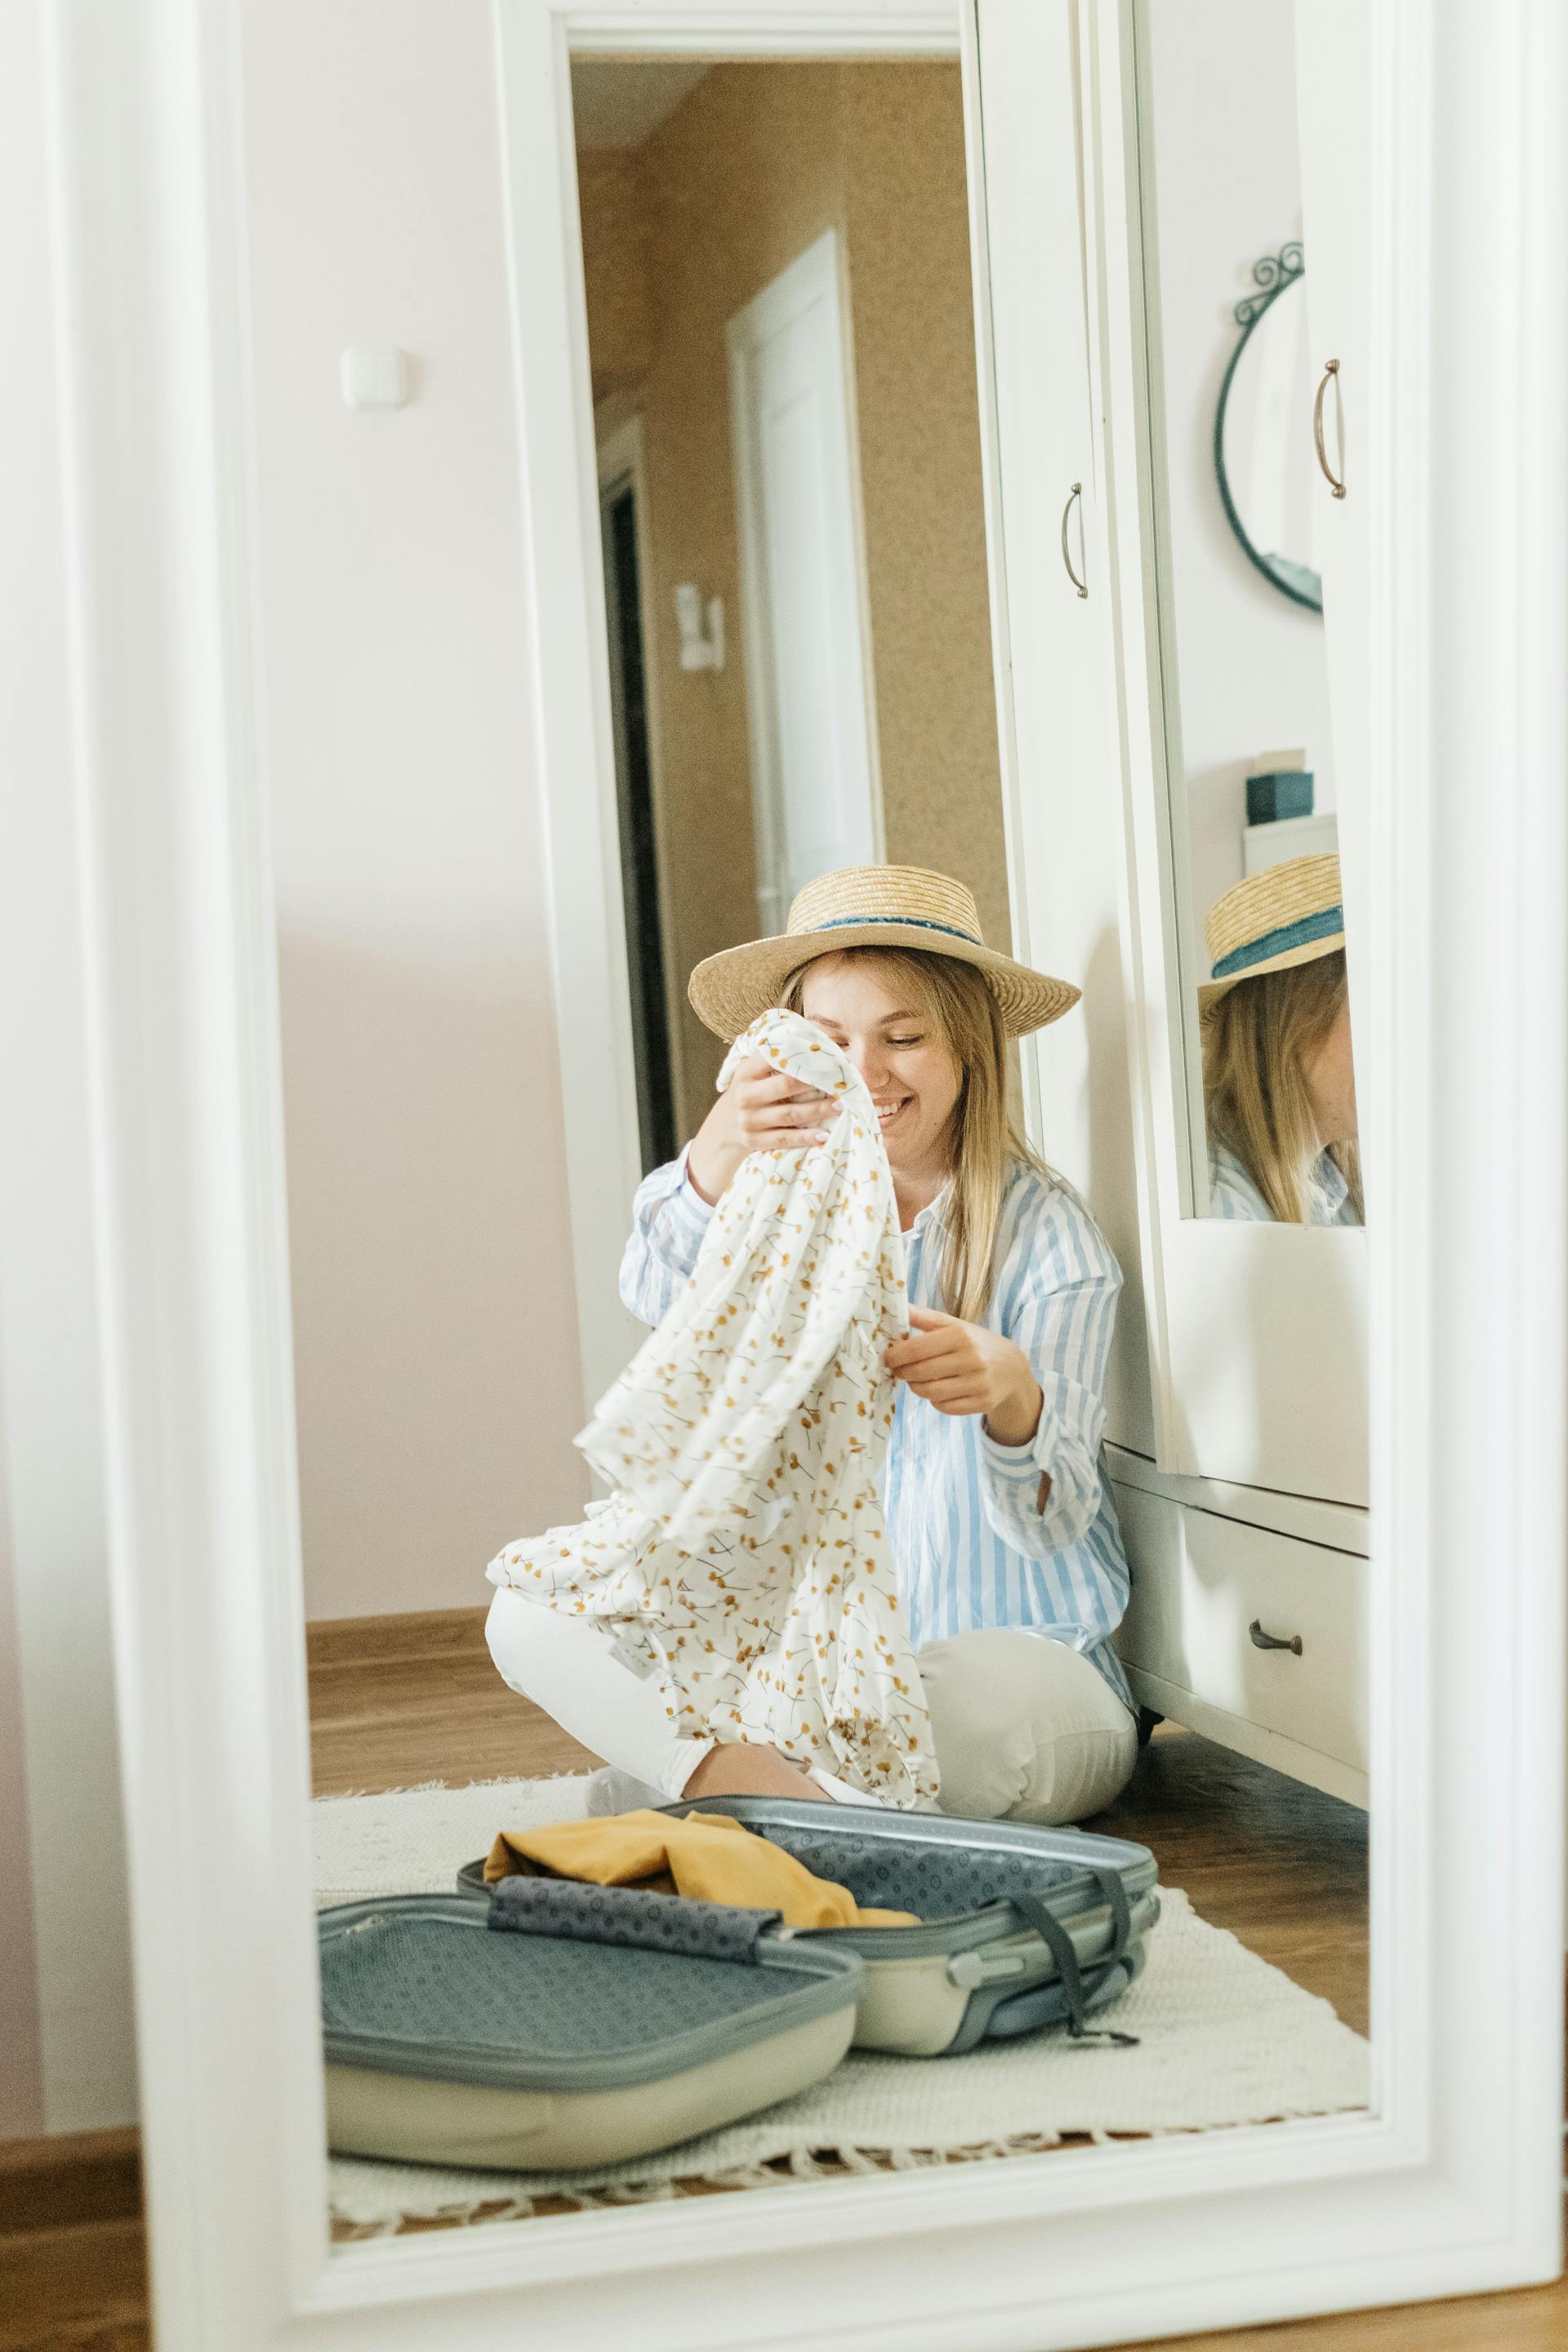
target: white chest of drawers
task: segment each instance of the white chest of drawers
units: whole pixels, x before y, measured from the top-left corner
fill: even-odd
[[[1367,1793],[1367,1522],[1365,1513],[1255,1490],[1168,1475],[1140,1458],[1108,1447],[1108,1467],[1133,1573],[1133,1593],[1116,1643],[1139,1700],[1155,1712],[1340,1798],[1364,1806]]]

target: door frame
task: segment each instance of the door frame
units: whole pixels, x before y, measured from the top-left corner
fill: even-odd
[[[67,1],[48,17],[54,226],[60,257],[73,726],[80,803],[112,1601],[124,1769],[156,2328],[162,2352],[405,2352],[626,2340],[668,2351],[1034,2352],[1518,2284],[1555,2275],[1560,2258],[1563,1811],[1568,1146],[1568,457],[1559,427],[1568,313],[1542,297],[1568,229],[1568,163],[1556,119],[1568,35],[1558,0],[1375,0],[1373,237],[1389,268],[1363,461],[1378,488],[1378,753],[1409,833],[1368,974],[1394,1218],[1372,1237],[1374,1347],[1373,1974],[1377,2111],[760,2192],[662,2203],[328,2250],[279,1053],[257,634],[236,0]],[[859,35],[871,4],[640,9],[501,0],[514,144],[539,133],[531,190],[561,227],[568,20],[635,43],[651,22],[676,22],[692,51],[779,26],[793,54]],[[521,333],[523,405],[534,459],[544,416],[573,430],[567,271],[557,251],[551,299]],[[579,482],[556,516],[583,593],[521,654],[533,691],[587,599]],[[1024,47],[1057,0],[980,0],[964,48],[972,86],[987,26],[1010,22]],[[541,729],[550,755],[593,738],[582,660],[576,737]],[[1025,530],[1006,550],[1020,577],[1058,552]],[[1489,499],[1454,496],[1479,449],[1492,453]],[[986,151],[987,205],[1009,203],[1005,147]],[[529,539],[534,583],[562,589]]]
[[[619,1373],[643,1335],[618,1298],[617,1273],[641,1170],[619,859],[588,335],[568,55],[894,57],[957,56],[966,0],[687,0],[687,5],[614,5],[608,0],[492,0],[500,56],[501,133],[524,511],[534,623],[533,669],[538,684],[535,753],[546,803],[545,858],[572,1245],[585,1418]],[[523,325],[549,317],[560,340],[555,364],[545,368]]]
[[[656,880],[659,911],[661,954],[671,1094],[677,1111],[684,1097],[684,1040],[680,1012],[683,996],[675,957],[663,771],[657,614],[653,610],[653,528],[647,485],[645,419],[636,411],[596,436],[596,481],[601,500],[618,483],[628,480],[633,490],[639,588],[639,625],[642,651],[649,776],[658,861]]]

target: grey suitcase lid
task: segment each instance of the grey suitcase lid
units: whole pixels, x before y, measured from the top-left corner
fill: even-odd
[[[1158,1886],[1156,1858],[1142,1845],[1079,1831],[784,1798],[715,1796],[665,1807],[673,1819],[703,1812],[726,1814],[788,1852],[816,1874],[847,1886],[862,1906],[912,1911],[919,1926],[796,1929],[816,1949],[829,1945],[889,1959],[961,1951],[1019,1930],[1025,1923],[1011,1907],[1013,1891],[1034,1895],[1067,1925],[1107,1908],[1106,1879],[1114,1877],[1147,1925],[1158,1914],[1141,1904]],[[458,1887],[479,1893],[484,1886],[482,1859],[464,1866]]]
[[[612,1943],[586,1931],[583,1917],[552,1933],[538,1912],[517,1922],[503,1920],[504,1899],[416,1895],[363,1901],[322,1911],[318,1920],[324,2048],[328,2063],[501,2088],[567,2094],[611,2089],[665,2080],[858,2002],[863,1986],[863,1965],[854,1953],[779,1938],[769,1930],[777,1914],[731,1912],[731,1919],[753,1922],[744,1957],[721,1957],[672,1944],[651,1905],[686,1913],[711,1907],[630,1889],[601,1890],[520,1879],[503,1885],[571,1897],[612,1893],[656,1921],[654,1933]]]

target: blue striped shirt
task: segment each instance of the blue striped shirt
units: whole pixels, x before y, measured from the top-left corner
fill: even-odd
[[[1045,1398],[1037,1434],[1024,1446],[1004,1446],[986,1434],[980,1416],[946,1416],[900,1383],[881,1481],[883,1503],[913,1647],[985,1627],[1032,1630],[1085,1654],[1130,1707],[1129,1687],[1109,1638],[1125,1612],[1131,1580],[1113,1503],[1100,1466],[1105,1373],[1122,1275],[1084,1202],[1063,1181],[1018,1163],[1007,1185],[998,1225],[993,1300],[984,1320],[1024,1350]],[[661,1320],[691,1272],[712,1211],[685,1178],[686,1152],[643,1181],[619,1277],[626,1308],[650,1326]],[[941,1197],[919,1214],[905,1237],[910,1302],[937,1309],[943,1241]]]
[[[1274,1222],[1274,1213],[1242,1160],[1228,1146],[1220,1141],[1212,1147],[1210,1160],[1210,1215],[1225,1221]],[[1326,1150],[1305,1174],[1305,1223],[1314,1226],[1345,1225],[1359,1226],[1362,1223],[1344,1174]]]

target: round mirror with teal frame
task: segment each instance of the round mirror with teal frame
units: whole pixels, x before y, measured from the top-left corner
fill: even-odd
[[[1231,529],[1251,564],[1279,593],[1301,607],[1322,613],[1321,572],[1314,560],[1316,517],[1310,431],[1311,373],[1307,352],[1305,304],[1284,299],[1300,287],[1305,271],[1302,244],[1293,240],[1253,264],[1251,277],[1258,290],[1236,304],[1234,315],[1241,332],[1221,383],[1214,425],[1214,459],[1219,493]]]

